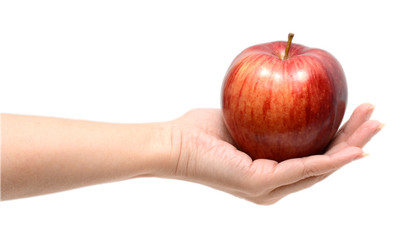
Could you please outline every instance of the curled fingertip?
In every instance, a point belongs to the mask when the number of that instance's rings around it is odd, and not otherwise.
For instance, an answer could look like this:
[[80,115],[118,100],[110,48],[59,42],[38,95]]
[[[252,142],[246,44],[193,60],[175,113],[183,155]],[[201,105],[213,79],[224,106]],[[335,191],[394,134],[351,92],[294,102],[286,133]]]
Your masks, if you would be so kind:
[[364,153],[364,152],[356,158],[353,160],[357,160],[362,159],[371,155],[368,153]]
[[380,124],[377,129],[378,129],[378,131],[382,130],[386,125],[387,124],[381,123]]
[[373,114],[375,107],[375,105],[371,104],[369,104],[367,111],[366,119],[368,119],[366,120],[370,119],[372,114]]
[[386,124],[380,122],[375,120],[374,123],[374,133],[372,134],[376,134],[382,130],[386,125]]

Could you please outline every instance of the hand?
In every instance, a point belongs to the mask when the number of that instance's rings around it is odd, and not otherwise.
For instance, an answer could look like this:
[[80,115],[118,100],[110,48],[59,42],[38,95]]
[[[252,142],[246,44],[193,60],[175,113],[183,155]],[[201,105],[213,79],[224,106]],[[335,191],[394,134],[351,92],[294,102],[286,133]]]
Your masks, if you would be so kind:
[[221,110],[217,109],[198,109],[190,111],[180,118],[173,121],[173,141],[177,143],[175,148],[174,155],[176,159],[176,166],[174,170],[174,178],[201,183],[259,204],[272,204],[289,194],[309,187],[322,180],[349,162],[365,156],[362,149],[365,145],[383,126],[379,121],[369,120],[374,108],[371,104],[362,104],[356,109],[346,124],[340,129],[324,154],[287,160],[280,163],[272,160],[264,159],[253,160],[245,153],[237,150],[232,139],[224,125]]

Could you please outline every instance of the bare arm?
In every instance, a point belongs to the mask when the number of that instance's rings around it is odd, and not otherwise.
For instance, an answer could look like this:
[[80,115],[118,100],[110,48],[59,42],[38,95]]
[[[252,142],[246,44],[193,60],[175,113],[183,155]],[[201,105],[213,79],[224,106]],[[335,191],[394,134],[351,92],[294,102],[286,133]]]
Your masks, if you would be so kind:
[[121,180],[141,176],[157,175],[165,175],[164,171],[170,167],[170,157],[171,143],[167,123],[133,124],[116,124],[43,117],[2,114],[1,125],[1,172],[1,196],[2,200],[12,199],[50,193],[89,185]]

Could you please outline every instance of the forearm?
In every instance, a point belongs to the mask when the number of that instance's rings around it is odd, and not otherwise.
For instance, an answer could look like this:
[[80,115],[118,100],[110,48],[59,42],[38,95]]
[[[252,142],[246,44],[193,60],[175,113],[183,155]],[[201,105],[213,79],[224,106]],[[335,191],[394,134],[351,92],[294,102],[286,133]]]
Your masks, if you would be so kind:
[[2,114],[1,125],[1,186],[2,200],[11,199],[55,192],[100,183],[123,180],[133,177],[163,175],[170,170],[172,164],[171,159],[171,146],[170,127],[168,123],[133,124],[116,124],[43,117]]

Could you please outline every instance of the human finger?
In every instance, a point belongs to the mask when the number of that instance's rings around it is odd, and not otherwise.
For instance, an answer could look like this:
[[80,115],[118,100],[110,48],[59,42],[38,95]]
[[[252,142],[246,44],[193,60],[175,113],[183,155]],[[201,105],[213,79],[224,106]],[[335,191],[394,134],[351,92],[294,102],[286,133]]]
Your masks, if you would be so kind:
[[291,184],[310,177],[322,175],[336,170],[348,163],[359,158],[363,157],[363,150],[358,147],[347,147],[333,154],[327,155],[316,155],[302,158],[294,159],[287,160],[282,162],[277,165],[275,171],[275,175],[277,176],[275,180],[277,185],[286,185]]
[[362,148],[370,141],[372,137],[376,135],[384,126],[385,125],[376,120],[369,120],[365,122],[345,140],[337,145],[335,145],[326,152],[327,155],[332,154],[340,150],[349,146],[352,146]]
[[[323,180],[328,177],[336,171],[339,169],[337,169],[321,175],[313,176],[306,178],[294,183],[278,187],[270,192],[270,193],[268,197],[270,202],[276,202],[285,196],[308,188]],[[361,158],[367,156],[367,154],[363,154],[359,157]]]
[[333,172],[317,176],[313,176],[302,180],[295,183],[279,187],[270,192],[270,193],[266,198],[271,202],[276,202],[288,195],[308,188],[323,180],[334,172],[333,170]]
[[343,142],[353,134],[356,130],[359,127],[365,122],[370,119],[372,113],[373,113],[375,106],[371,104],[367,103],[365,103],[360,105],[355,109],[353,113],[349,119],[340,129],[337,133],[336,136],[328,148],[329,149],[336,145],[341,144],[339,143]]
[[317,176],[313,176],[288,185],[280,186],[272,190],[267,194],[251,200],[256,203],[264,205],[270,205],[275,203],[280,200],[284,197],[290,194],[310,187],[321,181],[336,171],[332,171],[332,172],[325,174]]
[[354,146],[362,148],[363,147],[369,142],[372,137],[384,127],[384,124],[383,124],[376,120],[369,120],[362,124],[347,140],[347,144],[351,146]]

